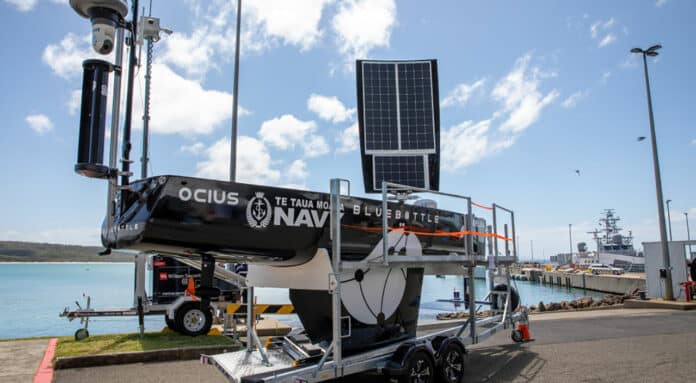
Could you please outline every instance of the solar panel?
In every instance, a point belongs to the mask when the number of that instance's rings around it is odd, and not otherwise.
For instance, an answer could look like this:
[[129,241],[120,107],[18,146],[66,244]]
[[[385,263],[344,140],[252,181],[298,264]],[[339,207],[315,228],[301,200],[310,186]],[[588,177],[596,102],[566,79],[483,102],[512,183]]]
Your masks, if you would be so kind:
[[365,141],[367,150],[399,150],[397,103],[396,85],[394,81],[395,75],[395,69],[393,65],[377,64],[367,64],[364,71],[365,75],[364,81],[365,93],[365,124],[371,127],[366,132],[367,136]]
[[423,188],[438,190],[439,186],[439,113],[436,60],[398,61],[372,61],[358,60],[357,65],[358,110],[363,172],[366,192],[380,192],[382,180]]
[[422,188],[426,188],[426,175],[425,166],[427,156],[374,156],[374,184],[376,189],[381,189],[383,180],[384,181]]
[[428,149],[435,150],[435,140],[431,72],[429,63],[416,63],[409,65],[398,65],[398,74],[399,104],[400,116],[401,148],[406,150],[413,149]]

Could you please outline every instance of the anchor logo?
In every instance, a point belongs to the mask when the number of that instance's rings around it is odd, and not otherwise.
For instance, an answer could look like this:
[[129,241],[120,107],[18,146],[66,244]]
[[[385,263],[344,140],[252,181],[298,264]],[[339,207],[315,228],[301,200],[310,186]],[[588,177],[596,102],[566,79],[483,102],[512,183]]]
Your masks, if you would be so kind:
[[264,192],[256,192],[254,197],[248,201],[246,212],[246,217],[249,224],[253,229],[262,229],[267,227],[270,222],[272,213],[271,210],[271,206],[269,200],[264,197]]

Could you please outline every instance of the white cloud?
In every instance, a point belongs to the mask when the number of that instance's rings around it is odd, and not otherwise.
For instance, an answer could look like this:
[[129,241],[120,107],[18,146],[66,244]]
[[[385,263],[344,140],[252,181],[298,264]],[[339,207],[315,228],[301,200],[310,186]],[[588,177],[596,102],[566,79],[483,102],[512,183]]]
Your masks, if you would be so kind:
[[[545,95],[539,90],[542,80],[548,78],[557,76],[552,72],[546,72],[537,67],[530,66],[532,55],[525,55],[517,60],[512,70],[498,81],[491,93],[492,98],[501,103],[500,108],[492,113],[491,118],[476,122],[472,121],[466,121],[441,132],[441,148],[443,168],[448,171],[455,171],[478,162],[488,156],[493,155],[510,147],[515,143],[520,134],[538,120],[543,109],[555,100],[559,95],[558,91],[552,90]],[[496,129],[492,129],[493,123],[503,120]]]
[[307,50],[316,44],[322,38],[322,32],[319,28],[319,24],[324,7],[334,0],[248,0],[245,5],[252,23],[267,39],[279,39],[286,45],[293,45],[298,46],[303,50]]
[[667,0],[656,0],[656,4],[655,2],[656,7],[661,7],[667,3],[669,1]]
[[605,84],[606,84],[608,80],[611,76],[611,72],[609,71],[607,71],[602,74],[601,82]]
[[358,124],[357,122],[352,125],[344,130],[342,132],[337,141],[341,144],[337,150],[338,153],[346,153],[355,150],[359,148],[359,131]]
[[211,33],[207,27],[202,27],[193,31],[191,35],[187,35],[176,32],[169,36],[163,39],[165,49],[159,58],[162,63],[171,64],[185,71],[187,75],[195,77],[203,77],[215,64],[213,57],[214,53],[219,50],[227,52],[222,44],[224,40],[223,36],[217,33]]
[[[323,34],[319,26],[323,10],[334,0],[249,0],[244,3],[242,21],[241,52],[243,57],[247,52],[261,52],[278,44],[296,46],[303,50],[310,49],[319,42]],[[209,70],[219,68],[216,64],[222,60],[229,61],[233,59],[235,44],[236,3],[222,0],[206,2],[207,7],[202,10],[202,3],[197,1],[189,2],[194,15],[194,30],[189,34],[175,33],[165,40],[165,49],[162,58],[163,62],[171,64],[185,71],[188,75],[203,78]]]
[[[23,12],[27,12],[33,10],[36,6],[38,4],[38,0],[3,0],[7,3],[15,7],[19,11]],[[50,0],[50,2],[58,4],[62,4],[67,5],[69,0]]]
[[691,145],[696,145],[696,138],[691,141]]
[[[272,184],[280,180],[281,172],[273,168],[273,162],[266,146],[261,141],[249,136],[238,136],[238,149],[236,169],[237,171],[237,181],[241,182],[257,184]],[[204,151],[206,159],[200,162],[196,166],[196,176],[206,178],[225,180],[229,180],[230,146],[230,142],[229,138],[223,138],[216,142]]]
[[308,178],[309,174],[306,168],[307,166],[306,162],[300,159],[293,161],[286,171],[286,175],[289,180],[303,180]]
[[327,154],[330,150],[329,146],[323,136],[314,135],[310,137],[309,141],[303,144],[304,155],[309,158],[313,158],[321,156]]
[[[204,89],[198,81],[184,78],[178,75],[167,66],[162,64],[153,64],[152,73],[151,105],[150,109],[151,119],[150,128],[152,133],[167,134],[178,134],[186,136],[209,134],[231,118],[233,97],[230,93],[214,90]],[[134,103],[134,116],[143,116],[143,103]],[[249,113],[240,106],[239,116],[243,116]],[[145,70],[140,70],[141,83],[144,83]]]
[[304,141],[308,134],[316,130],[316,123],[313,121],[303,121],[298,119],[292,115],[288,114],[263,122],[258,134],[264,142],[279,149],[283,150],[292,149],[295,145]]
[[488,148],[488,133],[490,126],[491,120],[486,120],[475,123],[469,120],[441,132],[441,143],[442,165],[445,170],[456,170],[478,162],[487,154]]
[[396,3],[392,0],[348,0],[340,4],[337,12],[332,19],[332,27],[337,36],[338,50],[343,57],[345,66],[351,69],[355,59],[366,58],[371,50],[377,47],[389,47],[391,32],[396,23]]
[[571,95],[566,98],[561,104],[564,108],[574,108],[581,99],[587,96],[588,92],[586,91],[577,91]]
[[83,70],[82,64],[85,59],[94,58],[110,62],[113,62],[115,58],[115,52],[108,55],[101,55],[93,51],[91,47],[92,35],[86,35],[81,37],[69,32],[59,43],[46,46],[42,55],[43,62],[50,67],[55,74],[66,79],[71,79],[81,77]]
[[16,8],[18,10],[22,12],[27,12],[32,10],[35,6],[37,4],[37,0],[4,0],[5,2],[10,4]]
[[33,115],[28,115],[25,119],[26,122],[32,130],[34,130],[37,134],[42,135],[50,131],[52,131],[54,126],[51,120],[46,115],[42,114],[37,114]]
[[346,108],[342,102],[337,97],[333,96],[332,97],[315,94],[311,94],[307,102],[307,106],[309,110],[317,114],[321,119],[335,123],[343,122],[348,120],[352,120],[352,117],[356,110],[355,108]]
[[615,25],[615,20],[612,16],[610,19],[603,23],[602,27],[605,29],[608,29]]
[[180,152],[190,153],[190,154],[194,155],[198,155],[202,152],[205,147],[206,146],[202,143],[200,142],[196,142],[189,145],[182,145],[180,148]]
[[481,79],[471,84],[467,84],[463,83],[458,85],[445,97],[441,103],[442,107],[459,106],[464,106],[476,91],[481,89],[485,83],[485,79]]
[[598,46],[600,47],[604,47],[616,41],[617,38],[616,37],[613,33],[609,33],[600,41]]
[[291,183],[286,183],[288,184],[284,184],[280,187],[284,188],[302,190],[308,190],[308,188],[305,184]]
[[69,93],[71,94],[70,95],[68,100],[66,103],[67,108],[68,106],[68,111],[70,115],[74,115],[80,110],[81,106],[81,97],[82,93],[81,90],[74,90]]
[[[591,24],[590,28],[590,32],[592,39],[598,39],[601,35],[605,35],[600,39],[599,38],[598,47],[600,48],[604,47],[616,41],[617,41],[617,35],[611,31],[617,24],[617,23],[614,17],[612,17],[605,21],[599,20]],[[623,28],[624,34],[628,35],[628,30],[626,27]]]
[[83,73],[82,63],[85,59],[97,56],[91,49],[89,45],[89,37],[80,37],[68,32],[58,44],[50,44],[45,48],[42,56],[43,62],[49,66],[55,74],[66,79],[71,79],[79,76]]
[[286,150],[295,149],[298,145],[303,148],[305,156],[310,157],[316,157],[328,153],[329,149],[327,144],[324,138],[316,134],[317,127],[315,121],[303,121],[298,119],[292,115],[286,114],[263,122],[259,132],[259,136],[263,142],[281,150]]
[[[153,82],[151,98],[151,128],[153,133],[189,135],[208,134],[231,117],[232,95],[226,92],[204,89],[199,81],[187,79],[172,71],[167,65],[155,63],[152,70]],[[52,44],[46,47],[43,54],[43,60],[58,76],[68,79],[73,79],[82,74],[82,60],[96,55],[89,46],[89,36],[79,37],[73,34],[68,34],[57,44]],[[79,110],[80,102],[80,90],[72,92],[67,106],[69,113],[73,114]],[[142,116],[143,104],[136,101],[134,105],[134,116]],[[145,70],[140,70],[139,75],[139,83],[144,83]],[[248,111],[240,107],[240,116],[247,115]],[[191,65],[196,66],[198,61],[192,60]],[[113,59],[106,56],[105,60]],[[111,103],[107,106],[110,110]],[[136,123],[136,128],[141,126]]]
[[515,67],[508,75],[497,83],[492,92],[492,96],[503,103],[503,113],[509,113],[507,120],[498,128],[504,132],[518,133],[523,131],[536,121],[543,109],[554,101],[560,95],[555,89],[544,95],[539,90],[540,80],[545,77],[554,76],[543,72],[538,68],[528,68],[532,55],[525,55],[516,61]]
[[598,28],[599,28],[601,23],[598,21],[591,24],[590,28],[590,32],[591,36],[593,39],[597,37],[598,33]]

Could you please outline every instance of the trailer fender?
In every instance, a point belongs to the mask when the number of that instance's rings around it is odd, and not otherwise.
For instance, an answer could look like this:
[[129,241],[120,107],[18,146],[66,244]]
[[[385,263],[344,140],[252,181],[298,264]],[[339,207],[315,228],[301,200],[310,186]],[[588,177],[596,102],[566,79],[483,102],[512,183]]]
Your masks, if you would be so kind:
[[454,336],[448,337],[440,336],[435,338],[432,342],[432,346],[435,351],[434,355],[436,360],[436,366],[441,366],[442,362],[441,358],[443,353],[449,345],[453,343],[458,345],[465,355],[467,352],[466,347],[460,338]]
[[435,366],[435,359],[433,350],[429,343],[425,342],[417,342],[409,341],[403,343],[394,353],[391,358],[386,364],[382,372],[387,376],[400,376],[405,374],[407,369],[408,363],[412,355],[418,352],[424,352]]
[[[193,297],[187,295],[181,296],[167,306],[165,315],[171,320],[174,321],[176,316],[176,311],[184,304],[188,302],[195,301]],[[211,303],[210,308],[214,311],[216,307]]]

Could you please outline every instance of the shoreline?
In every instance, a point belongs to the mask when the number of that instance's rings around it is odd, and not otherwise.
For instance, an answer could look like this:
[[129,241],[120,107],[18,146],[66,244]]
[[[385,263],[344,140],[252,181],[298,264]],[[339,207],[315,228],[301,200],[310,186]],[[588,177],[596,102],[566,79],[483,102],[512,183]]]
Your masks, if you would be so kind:
[[132,264],[133,262],[120,261],[116,262],[112,261],[20,261],[22,262],[14,261],[0,261],[0,265],[5,264]]

